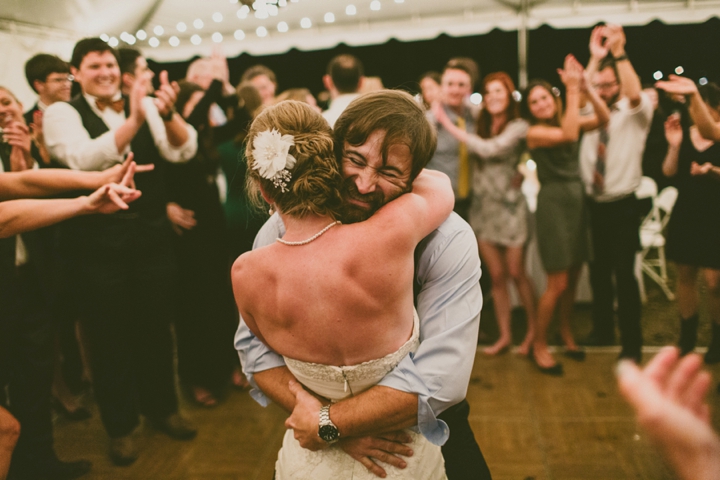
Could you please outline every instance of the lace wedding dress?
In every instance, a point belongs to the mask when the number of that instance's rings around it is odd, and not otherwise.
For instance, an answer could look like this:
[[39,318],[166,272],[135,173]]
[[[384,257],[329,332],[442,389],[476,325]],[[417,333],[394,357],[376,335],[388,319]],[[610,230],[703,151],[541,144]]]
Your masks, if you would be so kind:
[[[286,365],[299,381],[309,389],[335,402],[352,395],[356,395],[376,384],[402,360],[407,354],[416,350],[419,343],[419,320],[415,312],[413,333],[410,339],[397,351],[382,358],[351,366],[342,367],[303,362],[285,357]],[[336,444],[319,451],[312,451],[302,448],[293,435],[293,430],[286,431],[276,465],[276,480],[342,480],[346,479],[361,480],[378,480],[376,476],[368,471],[362,464],[348,455]],[[412,457],[403,457],[408,466],[403,470],[379,461],[375,461],[386,470],[388,479],[438,480],[446,479],[444,463],[440,447],[432,444],[422,435],[411,430],[406,431],[413,439],[410,445],[414,453]]]

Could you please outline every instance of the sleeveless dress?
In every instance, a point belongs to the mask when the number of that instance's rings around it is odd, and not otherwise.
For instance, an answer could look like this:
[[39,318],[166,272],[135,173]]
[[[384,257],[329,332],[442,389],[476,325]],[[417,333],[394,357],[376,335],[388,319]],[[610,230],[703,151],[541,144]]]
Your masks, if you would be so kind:
[[[310,389],[334,402],[360,393],[375,385],[407,355],[416,350],[419,344],[419,320],[415,312],[412,337],[398,350],[381,358],[355,365],[342,367],[305,362],[285,357],[286,364],[297,380]],[[345,479],[360,480],[374,480],[378,478],[346,453],[336,444],[319,451],[312,451],[302,448],[294,437],[292,429],[287,429],[276,465],[276,480],[341,480]],[[447,479],[440,447],[432,444],[422,435],[411,430],[405,430],[413,439],[409,446],[413,449],[414,455],[403,459],[408,463],[406,469],[399,469],[382,462],[377,462],[387,473],[387,479],[438,480]]]
[[690,139],[689,129],[684,128],[684,134],[678,161],[678,170],[675,178],[678,191],[678,196],[667,227],[667,239],[666,250],[667,258],[680,264],[713,269],[720,269],[720,182],[709,176],[696,177],[690,174],[690,164],[694,161],[700,164],[708,162],[715,166],[720,166],[720,143],[715,143],[703,151],[698,151]]
[[580,177],[578,155],[578,141],[573,143],[551,148],[539,148],[529,151],[537,165],[537,173],[541,186],[538,195],[536,214],[536,224],[539,252],[544,267],[547,272],[562,271],[591,259],[591,246],[588,214],[585,202],[583,185]]

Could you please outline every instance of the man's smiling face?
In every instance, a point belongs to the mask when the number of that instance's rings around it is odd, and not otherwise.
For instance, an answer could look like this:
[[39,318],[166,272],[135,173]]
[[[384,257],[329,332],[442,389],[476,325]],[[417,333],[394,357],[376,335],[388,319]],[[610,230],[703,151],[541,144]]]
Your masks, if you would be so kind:
[[386,203],[396,198],[410,189],[410,175],[412,160],[410,150],[405,144],[392,144],[387,149],[386,158],[383,158],[383,143],[385,136],[385,130],[376,130],[369,135],[364,143],[360,145],[351,145],[345,141],[342,162],[342,172],[345,179],[343,191],[346,202],[345,221],[352,222],[365,220]]
[[119,90],[120,84],[120,69],[116,58],[111,51],[98,52],[96,51],[90,51],[82,60],[78,69],[74,70],[75,79],[81,86],[83,92],[98,98],[110,100],[114,97]]

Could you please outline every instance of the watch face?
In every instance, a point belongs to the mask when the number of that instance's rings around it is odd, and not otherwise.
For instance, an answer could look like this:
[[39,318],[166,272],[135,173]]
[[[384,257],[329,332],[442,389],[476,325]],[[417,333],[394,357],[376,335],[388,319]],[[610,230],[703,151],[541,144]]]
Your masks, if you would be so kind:
[[330,425],[324,425],[319,427],[319,436],[325,441],[329,443],[334,441],[338,439],[339,435],[338,429],[334,426]]

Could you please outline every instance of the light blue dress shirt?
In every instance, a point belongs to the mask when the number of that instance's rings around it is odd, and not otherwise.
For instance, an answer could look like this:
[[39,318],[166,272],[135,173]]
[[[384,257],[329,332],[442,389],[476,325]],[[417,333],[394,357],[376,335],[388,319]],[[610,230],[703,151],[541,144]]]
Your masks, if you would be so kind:
[[[449,436],[448,425],[436,416],[465,398],[476,351],[480,316],[483,300],[479,282],[481,270],[476,238],[470,226],[453,212],[442,225],[420,242],[415,251],[415,289],[416,307],[420,320],[420,345],[416,352],[408,355],[380,381],[379,385],[418,395],[418,429],[432,444],[443,445]],[[235,338],[235,347],[238,351],[244,372],[253,387],[250,393],[257,402],[265,407],[270,401],[259,389],[253,378],[254,373],[286,365],[283,359],[256,338],[241,319]],[[256,237],[253,249],[268,245],[286,233],[280,218],[276,213],[266,223]]]

